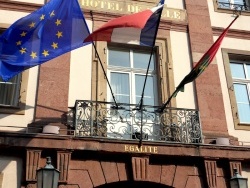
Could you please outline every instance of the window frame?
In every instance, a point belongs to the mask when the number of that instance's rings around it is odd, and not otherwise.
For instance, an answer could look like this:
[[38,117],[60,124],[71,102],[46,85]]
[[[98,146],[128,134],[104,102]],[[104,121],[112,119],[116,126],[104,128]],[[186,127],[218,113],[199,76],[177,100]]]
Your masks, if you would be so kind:
[[250,132],[250,123],[241,123],[239,119],[239,114],[237,104],[236,97],[233,84],[235,83],[233,82],[238,80],[236,79],[234,80],[232,76],[230,65],[230,61],[243,62],[250,62],[250,51],[246,51],[229,49],[224,49],[223,47],[222,52],[223,59],[224,65],[226,78],[227,82],[227,86],[230,100],[232,113],[234,124],[235,130],[249,130]]
[[[11,88],[11,92],[15,93],[14,94],[14,97],[13,95],[11,101],[15,101],[10,103],[15,103],[13,104],[8,104],[4,103],[6,104],[0,102],[0,106],[13,107],[17,107],[19,102],[20,91],[21,83],[21,79],[22,75],[20,74],[19,74],[13,77],[14,79],[12,80],[11,78],[10,80],[5,82],[1,80],[0,81],[0,86],[3,85],[8,85],[12,87],[13,87],[15,88]],[[8,99],[10,98],[9,96]]]
[[[174,76],[173,63],[171,52],[170,33],[168,31],[163,37],[158,37],[155,42],[158,66],[155,68],[158,73],[157,78],[158,100],[159,100],[158,104],[164,104],[168,99],[170,95],[174,92],[175,88]],[[99,54],[98,56],[93,47],[92,60],[92,75],[91,100],[96,101],[108,101],[107,94],[108,90],[107,89],[107,81],[105,77],[102,68],[107,74],[107,49],[108,43],[101,41],[96,41],[95,46],[96,44],[96,50]],[[176,107],[176,98],[173,98],[168,106]],[[142,50],[143,46],[139,46],[134,45],[134,47]],[[122,46],[125,44],[117,43],[118,46]],[[102,67],[99,61],[99,57],[102,63]]]
[[[235,93],[236,99],[236,103],[238,107],[238,104],[246,104],[250,105],[250,81],[249,77],[247,73],[247,69],[246,65],[250,63],[249,61],[246,62],[238,60],[233,59],[231,60],[230,61],[230,66],[232,63],[237,64],[243,65],[243,71],[245,78],[236,78],[238,77],[234,78],[232,75],[233,86]],[[241,102],[237,101],[237,98],[235,85],[244,85],[246,90],[247,100],[248,98],[248,103]],[[239,112],[238,111],[239,120],[240,124],[250,124],[250,120],[249,122],[245,122],[241,120],[240,119],[240,112],[239,108],[237,108]]]
[[28,79],[29,71],[27,70],[22,73],[21,78],[20,85],[19,94],[17,94],[19,97],[18,105],[16,106],[12,106],[0,105],[0,113],[5,114],[10,114],[23,115],[25,114],[26,100],[27,93]]
[[[216,12],[218,12],[231,14],[235,11],[234,9],[230,9],[224,8],[219,7],[219,3],[218,0],[213,0],[214,6],[215,13]],[[248,9],[249,10],[243,10],[241,11],[241,15],[243,15],[250,16],[250,1],[248,0],[247,0],[248,2],[247,1],[246,5]]]
[[[125,44],[122,48],[114,44],[109,44],[107,50],[107,75],[110,82],[111,82],[111,74],[113,73],[128,74],[129,76],[129,85],[130,91],[129,89],[130,100],[129,98],[130,104],[137,104],[136,99],[136,92],[135,87],[136,87],[135,83],[136,79],[136,75],[139,75],[146,76],[146,71],[147,67],[145,67],[145,69],[136,68],[135,69],[133,60],[131,60],[132,55],[136,52],[148,52],[149,55],[150,53],[151,48],[137,49],[136,50],[136,46],[126,45]],[[108,60],[109,50],[110,49],[120,50],[122,51],[123,49],[129,52],[130,62],[131,63],[130,67],[114,66],[109,64]],[[153,95],[154,102],[154,106],[157,106],[159,103],[158,87],[157,78],[157,72],[156,67],[158,66],[157,59],[158,58],[154,57],[154,70],[149,70],[148,75],[153,77],[153,83],[154,97]],[[110,101],[111,97],[111,92],[110,92],[108,87],[107,86],[108,94],[108,101]],[[154,56],[156,56],[156,51],[154,48]]]
[[[245,6],[245,8],[248,8],[249,4],[249,1],[247,0],[241,0],[243,4],[239,4],[236,2],[234,1],[240,1],[238,0],[222,0],[225,1],[226,2],[220,2],[221,0],[217,0],[217,3],[224,3],[229,5],[227,6],[231,7],[227,9],[233,9],[234,9],[235,5],[236,7],[239,6]],[[228,8],[224,8],[226,9]],[[247,9],[246,11],[248,11]]]

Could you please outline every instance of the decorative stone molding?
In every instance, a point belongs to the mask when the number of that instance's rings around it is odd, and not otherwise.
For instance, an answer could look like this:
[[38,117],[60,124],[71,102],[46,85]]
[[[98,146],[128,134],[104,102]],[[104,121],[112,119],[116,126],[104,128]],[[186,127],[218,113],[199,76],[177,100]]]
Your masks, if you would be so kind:
[[69,163],[71,159],[71,152],[65,151],[57,151],[57,167],[60,172],[59,179],[60,182],[67,182],[68,180]]
[[217,186],[217,166],[216,161],[205,160],[204,163],[205,161],[205,166],[207,179],[208,187],[211,188],[216,188]]
[[233,169],[237,169],[238,173],[241,174],[242,172],[241,162],[237,161],[232,161],[228,162],[230,163],[230,173],[232,178],[234,176],[234,172]]
[[148,172],[149,162],[149,158],[145,158],[133,157],[132,160],[133,177],[133,179],[136,181],[146,181],[148,178]]
[[[110,13],[118,15],[135,13],[154,7],[157,3],[152,3],[152,0],[147,2],[143,1],[139,1],[127,0],[120,1],[114,0],[102,0],[104,1],[96,0],[83,0],[81,1],[80,2],[80,6],[84,9],[99,12],[103,12],[106,14]],[[187,22],[187,17],[186,10],[184,9],[180,9],[170,8],[165,5],[161,17],[162,20],[168,20],[180,22]]]
[[27,150],[26,161],[26,181],[36,181],[36,170],[38,169],[41,156],[41,150]]

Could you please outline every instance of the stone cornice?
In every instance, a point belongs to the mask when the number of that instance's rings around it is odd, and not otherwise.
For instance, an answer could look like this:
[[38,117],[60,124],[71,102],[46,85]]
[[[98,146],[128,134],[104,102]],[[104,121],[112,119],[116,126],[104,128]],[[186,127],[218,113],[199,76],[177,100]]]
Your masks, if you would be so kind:
[[[79,2],[81,6],[86,12],[93,11],[102,13],[107,14],[114,14],[120,16],[125,14],[129,14],[134,13],[150,8],[151,8],[156,5],[148,2],[136,1],[128,1],[106,0],[102,1],[98,0],[80,0]],[[34,11],[44,5],[39,4],[31,3],[17,2],[19,1],[12,1],[0,0],[0,9],[24,12],[30,12]],[[169,20],[181,22],[187,22],[187,19],[186,10],[180,9],[169,8],[165,6],[164,10],[163,8],[162,17],[161,15],[162,20]]]
[[[131,4],[126,3],[128,9],[129,6],[134,11],[121,11],[117,13],[117,11],[108,10],[108,8],[105,9],[105,7],[101,10],[96,8],[95,6],[91,6],[90,4],[86,4],[89,6],[85,6],[84,1],[79,1],[82,2],[82,7],[84,10],[84,14],[85,18],[90,20],[92,18],[91,13],[93,15],[94,21],[99,21],[106,22],[113,18],[117,17],[123,14],[127,14],[135,12],[137,12],[140,10],[152,7],[154,4],[150,1],[151,2],[143,1],[137,1],[135,6],[133,3],[129,3]],[[162,15],[162,19],[161,24],[159,28],[165,30],[170,30],[174,31],[187,32],[186,10],[174,9],[166,7],[165,7]],[[44,6],[43,5],[31,3],[28,3],[13,1],[0,0],[0,9],[5,10],[24,12],[30,13],[31,12],[36,10],[42,6]],[[112,0],[107,1],[112,2]]]
[[[166,30],[176,31],[183,32],[187,32],[188,28],[188,24],[186,22],[182,22],[171,20],[161,20],[161,22],[159,26],[159,29]],[[89,10],[85,10],[87,11],[84,11],[84,15],[86,19],[93,19],[95,23],[96,22],[102,22],[104,23],[116,17],[117,17],[117,15],[110,13],[109,14],[105,13],[92,11],[91,14]]]
[[[155,6],[156,5],[148,2],[134,1],[133,0],[127,1],[121,0],[123,1],[111,0],[101,0],[103,1],[97,0],[80,0],[80,4],[84,10],[89,10],[97,12],[102,12],[106,14],[124,15],[128,14],[135,13],[148,9],[149,9]],[[186,10],[182,9],[178,9],[170,8],[165,5],[161,17],[162,20],[172,20],[182,22],[187,22],[187,19]]]
[[[229,29],[228,33],[227,33],[226,37],[236,38],[239,39],[250,40],[250,31],[243,30]],[[213,29],[213,35],[217,35],[218,36],[223,32],[224,28],[216,27],[211,28]]]
[[[107,139],[87,138],[80,138],[69,136],[50,135],[42,134],[9,133],[4,132],[0,132],[0,147],[15,148],[28,148],[43,149],[45,148],[50,149],[67,150],[72,151],[76,150],[95,151],[107,153],[125,153],[136,154],[140,153],[144,155],[175,156],[188,156],[192,157],[215,158],[227,158],[232,160],[235,159],[240,159],[242,160],[247,159],[250,154],[250,147],[232,146],[221,146],[209,144],[210,145],[196,144],[166,143],[161,142],[159,143],[147,142],[143,142],[143,147],[148,149],[139,149],[137,153],[134,149],[138,146],[138,142],[134,141],[114,140]],[[128,150],[127,147],[132,147],[133,149]],[[157,151],[158,152],[148,152],[152,150]]]

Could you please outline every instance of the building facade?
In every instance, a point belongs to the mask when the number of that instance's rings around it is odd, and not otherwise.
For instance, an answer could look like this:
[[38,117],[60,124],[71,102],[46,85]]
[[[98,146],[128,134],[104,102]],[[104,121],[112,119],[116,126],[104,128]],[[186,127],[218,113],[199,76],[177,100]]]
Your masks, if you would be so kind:
[[[245,178],[250,178],[250,139],[248,135],[250,130],[250,100],[249,96],[250,54],[250,24],[250,5],[248,0],[167,0],[164,7],[154,49],[130,44],[96,42],[95,47],[91,44],[65,54],[41,65],[27,70],[7,82],[0,81],[0,187],[7,188],[27,187],[35,188],[37,184],[36,170],[45,166],[47,156],[51,157],[53,166],[60,171],[59,188],[69,188],[82,187],[93,188],[134,187],[138,186],[151,187],[174,187],[178,188],[201,187],[230,187],[229,181],[235,168]],[[111,19],[154,7],[159,0],[78,0],[90,30],[95,30]],[[177,86],[235,17],[237,13],[241,15],[230,28],[219,49],[214,60],[202,74],[193,82],[185,85],[185,90],[177,95],[162,112],[161,106],[166,102]],[[0,0],[0,31],[2,32],[18,19],[27,15],[45,4],[44,0]],[[148,72],[142,108],[138,108],[141,101],[144,81]],[[149,70],[146,69],[151,58]]]

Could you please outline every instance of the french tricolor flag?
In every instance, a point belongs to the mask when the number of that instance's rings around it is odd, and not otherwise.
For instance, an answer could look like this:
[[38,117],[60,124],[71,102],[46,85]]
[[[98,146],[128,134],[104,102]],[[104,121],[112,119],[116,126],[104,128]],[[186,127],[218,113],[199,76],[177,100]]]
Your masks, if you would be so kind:
[[129,15],[122,16],[111,20],[105,24],[100,28],[96,30],[87,37],[83,42],[98,41],[102,41],[122,43],[135,44],[145,46],[154,46],[156,36],[160,20],[161,14],[164,4],[164,0],[160,0],[159,4],[155,7],[151,9]]

